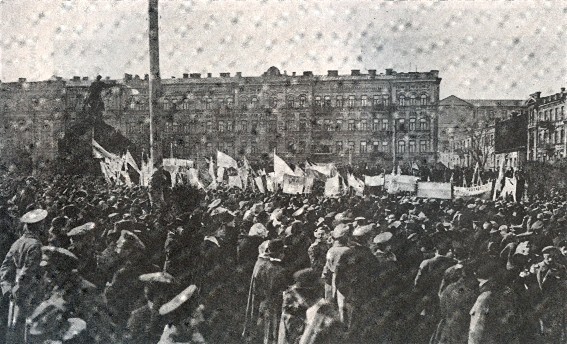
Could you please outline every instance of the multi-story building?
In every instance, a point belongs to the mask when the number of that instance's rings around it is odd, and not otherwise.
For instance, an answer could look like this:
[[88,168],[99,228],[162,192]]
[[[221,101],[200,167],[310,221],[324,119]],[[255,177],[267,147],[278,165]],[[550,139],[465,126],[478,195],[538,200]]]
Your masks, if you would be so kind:
[[541,92],[536,92],[530,95],[527,104],[529,117],[528,122],[528,148],[527,157],[528,161],[546,161],[553,162],[567,157],[567,146],[566,142],[567,118],[565,112],[565,108],[567,95],[565,88],[561,88],[561,92],[549,96],[541,97]]
[[[221,73],[219,77],[184,74],[182,78],[162,79],[161,115],[163,119],[162,138],[163,155],[199,160],[214,155],[217,149],[238,158],[245,155],[252,160],[260,159],[275,150],[280,156],[297,163],[309,160],[317,162],[360,163],[378,164],[391,163],[394,157],[400,161],[435,162],[437,149],[437,115],[440,81],[437,71],[399,73],[388,68],[383,74],[370,69],[367,75],[353,69],[350,75],[341,75],[335,70],[328,71],[327,75],[317,76],[307,70],[301,74],[281,72],[276,67],[272,67],[261,76],[251,77]],[[34,116],[44,115],[60,121],[46,138],[50,143],[37,145],[50,152],[44,156],[55,157],[60,128],[68,128],[81,113],[91,82],[88,78],[74,77],[66,82],[59,78],[41,83],[4,83],[2,100],[15,99],[2,113],[9,118],[5,123],[12,123],[18,118],[38,126]],[[122,80],[109,80],[104,81],[115,86],[104,91],[102,95],[105,105],[104,120],[116,128],[143,150],[149,151],[148,79],[126,74]],[[30,88],[45,91],[43,96],[31,96]],[[10,145],[28,141],[15,140],[14,130],[7,128],[13,140]],[[35,99],[43,104],[40,111],[30,106]]]
[[[330,71],[324,76],[316,76],[308,71],[300,75],[283,73],[272,67],[260,77],[245,77],[238,73],[232,77],[227,73],[221,73],[219,77],[203,77],[199,74],[184,74],[182,78],[162,79],[163,96],[161,101],[164,115],[164,155],[196,159],[213,155],[217,149],[237,157],[244,155],[253,160],[276,149],[278,154],[294,162],[313,161],[336,161],[340,163],[383,163],[395,159],[435,162],[437,142],[437,113],[440,79],[437,71],[418,73],[398,73],[389,69],[382,75],[371,69],[366,75],[355,69],[349,75],[339,75],[337,71]],[[128,95],[127,106],[116,125],[122,128],[125,134],[141,145],[146,145],[149,133],[147,91],[147,81],[126,75],[123,84]]]
[[517,167],[522,163],[522,152],[512,152],[508,154],[496,154],[494,149],[495,121],[507,119],[517,114],[523,114],[527,111],[524,100],[496,100],[462,99],[453,95],[439,101],[439,161],[449,167],[473,167],[479,162],[480,167],[486,170],[495,169],[499,166],[501,159],[508,159],[508,166]]
[[57,150],[57,139],[63,136],[63,128],[66,98],[65,87],[65,81],[55,77],[49,80],[37,82],[29,82],[21,77],[18,82],[0,83],[0,117],[3,123],[0,127],[0,157],[6,157],[12,154],[29,154],[34,163],[51,160],[55,158]]

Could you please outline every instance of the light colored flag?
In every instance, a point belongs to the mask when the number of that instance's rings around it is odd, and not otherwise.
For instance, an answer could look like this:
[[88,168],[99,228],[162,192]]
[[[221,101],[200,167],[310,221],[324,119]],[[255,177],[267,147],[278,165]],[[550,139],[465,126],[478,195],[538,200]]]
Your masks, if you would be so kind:
[[357,195],[363,195],[364,191],[364,183],[353,175],[349,173],[347,177],[347,181],[350,187],[352,187],[355,191]]
[[263,183],[262,177],[260,176],[254,178],[255,182],[256,185],[258,189],[261,193],[265,193],[265,189]]
[[510,177],[505,177],[504,181],[504,185],[502,189],[500,194],[500,198],[505,199],[508,195],[512,196],[514,202],[517,202],[516,195],[517,185],[517,181],[516,177],[508,178]]
[[278,156],[277,155],[274,150],[274,167],[275,181],[277,184],[281,184],[283,182],[283,178],[285,174],[291,175],[295,175],[294,171],[289,167],[285,161]]
[[238,169],[238,165],[236,161],[231,157],[228,155],[217,150],[217,167],[229,168],[231,167],[237,169]]
[[271,172],[266,175],[266,187],[267,191],[274,192],[275,190],[274,173],[275,172]]
[[224,179],[225,168],[220,166],[217,169],[217,179],[216,179],[218,183],[222,183]]
[[346,185],[345,180],[342,176],[340,177],[341,185],[342,194],[345,195],[347,194],[349,190],[347,184]]
[[502,187],[503,189],[504,169],[505,159],[502,159],[501,163],[500,163],[498,176],[494,187],[493,198],[494,202],[497,198],[497,192],[501,191]]
[[382,175],[374,176],[369,176],[365,175],[364,178],[364,184],[367,186],[384,186],[384,175],[380,174]]
[[303,170],[297,165],[296,164],[294,172],[296,176],[305,176],[305,174]]
[[326,180],[325,184],[325,188],[324,195],[327,197],[334,197],[339,195],[340,191],[340,186],[339,175],[337,174],[333,177],[331,177]]
[[198,171],[194,168],[189,168],[188,172],[187,170],[187,174],[189,185],[190,185],[199,189],[204,189],[204,187],[202,183],[200,181],[198,175]]
[[211,178],[211,180],[215,181],[216,180],[216,176],[215,171],[213,158],[211,156],[210,160],[207,160],[208,164],[208,171]]
[[303,193],[304,184],[305,182],[304,177],[292,175],[285,174],[283,178],[283,185],[282,189],[284,193],[289,194],[299,194]]
[[228,186],[231,187],[236,187],[241,189],[243,188],[242,181],[239,175],[234,175],[236,176],[229,176],[228,179]]
[[314,177],[310,176],[306,176],[305,179],[304,189],[304,193],[306,193],[307,194],[312,192],[314,181]]

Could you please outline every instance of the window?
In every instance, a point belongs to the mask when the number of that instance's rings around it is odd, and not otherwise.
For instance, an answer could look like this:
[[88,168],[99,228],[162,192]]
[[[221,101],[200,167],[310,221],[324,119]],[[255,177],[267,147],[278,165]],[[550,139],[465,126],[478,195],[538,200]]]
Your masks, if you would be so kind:
[[334,131],[334,127],[331,120],[329,119],[328,119],[324,120],[324,122],[325,130],[330,131]]
[[242,132],[246,132],[248,131],[247,122],[246,120],[242,120],[241,123],[241,130]]
[[258,127],[258,122],[256,121],[251,121],[251,133],[253,134],[257,134],[258,132],[257,133]]
[[427,95],[423,94],[422,96],[421,94],[421,105],[427,105],[427,99],[428,101]]
[[206,151],[208,155],[212,155],[213,154],[213,150],[212,143],[210,143],[210,142],[206,144]]
[[349,152],[354,153],[355,147],[355,142],[353,141],[349,141],[348,144],[348,148]]
[[350,97],[349,95],[348,102],[348,107],[352,108],[353,107],[355,106],[355,97],[356,96],[352,95]]
[[382,130],[385,131],[389,130],[389,123],[388,119],[382,119]]
[[546,109],[544,112],[544,120],[547,121],[549,120],[548,116],[548,112]]
[[252,97],[250,102],[251,108],[255,108],[257,107],[258,99],[257,97]]
[[320,107],[321,107],[322,103],[321,102],[321,98],[320,96],[316,96],[315,99],[315,106]]
[[382,94],[382,102],[384,106],[390,105],[389,104],[389,96],[388,94],[384,94],[383,96]]
[[227,108],[232,108],[233,106],[233,98],[231,97],[227,97],[226,100],[226,104]]
[[408,145],[408,149],[409,153],[415,153],[416,151],[416,142],[414,140],[410,140]]
[[382,142],[382,146],[381,151],[385,152],[389,151],[388,146],[389,145],[389,141],[385,141],[387,140],[383,141]]
[[272,108],[276,108],[278,103],[278,101],[276,97],[274,97],[270,99],[270,105]]
[[367,142],[363,141],[361,141],[360,144],[360,153],[367,153]]
[[361,98],[361,106],[364,107],[368,106],[368,100],[366,95],[362,95]]
[[421,140],[420,143],[420,152],[428,152],[428,141],[424,140]]
[[555,116],[554,120],[556,121],[559,120],[559,113],[558,108],[555,108]]
[[375,132],[380,130],[380,123],[379,119],[373,119],[372,126],[372,131],[374,131]]
[[206,124],[206,131],[207,133],[211,133],[212,131],[212,121],[207,121]]
[[240,104],[242,109],[246,109],[247,105],[247,101],[248,101],[247,97],[240,97]]
[[225,130],[225,122],[223,121],[219,121],[218,124],[218,131],[220,132],[224,132]]
[[416,96],[413,94],[411,94],[410,97],[409,101],[409,105],[415,105],[417,104],[416,100]]
[[399,141],[398,142],[397,149],[397,153],[404,154],[405,152],[405,148],[406,144],[405,141],[401,140]]
[[306,97],[303,95],[302,94],[299,98],[299,107],[303,108],[304,107],[306,106]]
[[206,109],[211,109],[212,107],[212,98],[208,97],[207,96],[205,105]]
[[295,101],[294,97],[288,97],[287,100],[287,106],[290,108],[294,108],[294,101]]
[[233,142],[230,142],[226,143],[226,148],[227,154],[232,155],[234,154],[234,146]]
[[362,131],[366,131],[368,130],[367,121],[368,120],[361,120],[360,123],[360,130]]
[[354,131],[355,129],[355,121],[353,120],[348,120],[348,131]]
[[233,121],[227,121],[226,126],[226,131],[228,132],[232,132],[233,130]]
[[327,95],[325,96],[324,97],[324,105],[325,107],[329,107],[333,106],[331,104],[331,97]]
[[398,99],[399,99],[399,105],[404,106],[405,104],[405,97],[404,95],[400,95]]
[[405,123],[405,119],[401,118],[402,119],[398,119],[397,128],[400,131],[404,131],[406,130]]
[[380,145],[378,141],[374,141],[373,144],[372,150],[375,152],[378,152],[380,149]]
[[251,144],[251,151],[250,149],[251,154],[257,154],[258,152],[257,143],[253,142]]
[[378,95],[374,95],[373,97],[372,104],[373,106],[377,106],[381,104],[381,97]]
[[429,130],[429,123],[426,118],[422,118],[424,117],[420,118],[419,127],[420,130]]
[[343,122],[341,119],[337,119],[336,122],[335,130],[338,131],[342,131],[342,122]]
[[561,109],[561,119],[560,117],[561,120],[565,119],[564,114],[564,106],[562,106]]
[[270,120],[268,123],[268,132],[275,133],[277,129],[276,120]]
[[336,149],[336,153],[341,153],[343,150],[343,142],[341,141],[337,141],[335,145]]
[[305,118],[301,118],[299,122],[299,131],[305,132],[307,129],[307,120]]
[[336,107],[341,108],[342,108],[344,104],[343,103],[343,99],[341,95],[337,95],[336,98]]
[[410,118],[409,121],[409,130],[411,131],[415,131],[416,129],[416,119],[414,118]]

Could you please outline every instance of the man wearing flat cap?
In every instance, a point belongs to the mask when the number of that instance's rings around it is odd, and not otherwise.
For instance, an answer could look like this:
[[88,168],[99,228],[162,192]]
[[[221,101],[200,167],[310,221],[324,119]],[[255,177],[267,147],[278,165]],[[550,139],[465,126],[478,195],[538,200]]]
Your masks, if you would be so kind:
[[23,342],[24,338],[25,322],[26,317],[30,315],[37,302],[39,283],[41,276],[40,262],[42,257],[40,235],[43,229],[43,221],[47,215],[47,211],[41,209],[37,209],[29,212],[22,216],[20,220],[24,225],[24,233],[11,247],[4,260],[0,268],[0,285],[2,288],[3,297],[10,297],[10,307],[8,323],[9,328],[6,337],[7,342],[14,343],[18,343]]
[[325,283],[325,299],[336,302],[336,294],[335,273],[337,264],[341,256],[349,249],[348,245],[348,241],[350,234],[350,227],[345,224],[340,224],[334,228],[331,234],[333,241],[332,247],[327,250],[326,257],[326,262],[323,268],[322,277]]

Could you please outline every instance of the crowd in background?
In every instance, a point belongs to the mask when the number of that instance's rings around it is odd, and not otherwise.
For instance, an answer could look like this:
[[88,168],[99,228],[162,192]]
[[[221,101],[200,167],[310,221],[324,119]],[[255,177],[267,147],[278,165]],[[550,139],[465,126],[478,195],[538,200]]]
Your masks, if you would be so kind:
[[3,296],[0,306],[1,333],[14,342],[49,343],[277,343],[565,343],[567,339],[567,238],[565,230],[567,202],[564,194],[549,194],[546,198],[517,203],[474,199],[437,200],[376,192],[362,196],[348,195],[325,199],[316,189],[313,194],[297,195],[245,191],[220,185],[218,189],[206,191],[183,187],[170,190],[164,176],[157,173],[152,181],[158,194],[138,186],[107,185],[102,179],[88,176],[55,176],[48,179],[22,178],[8,174],[2,178],[0,206],[0,255],[5,258],[0,271]]

